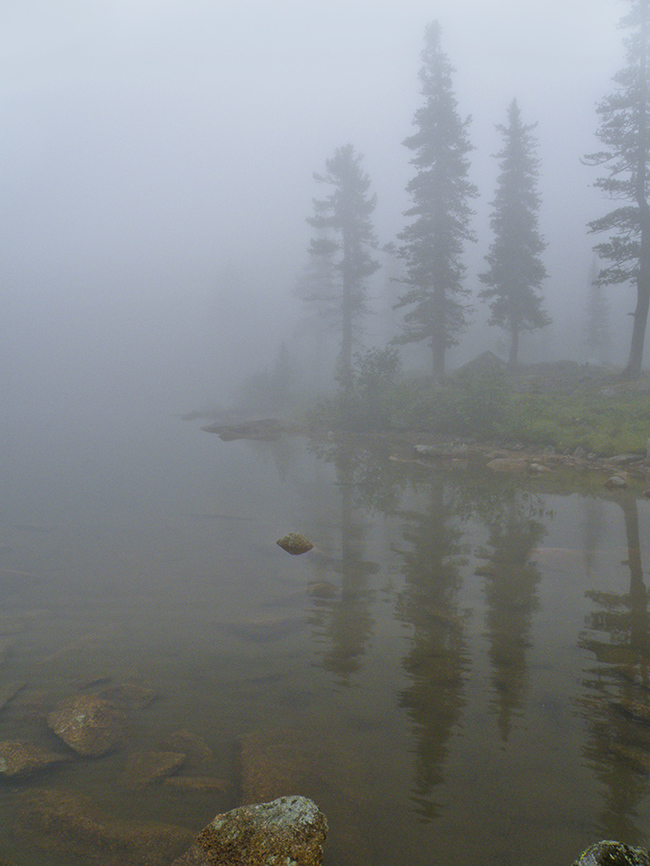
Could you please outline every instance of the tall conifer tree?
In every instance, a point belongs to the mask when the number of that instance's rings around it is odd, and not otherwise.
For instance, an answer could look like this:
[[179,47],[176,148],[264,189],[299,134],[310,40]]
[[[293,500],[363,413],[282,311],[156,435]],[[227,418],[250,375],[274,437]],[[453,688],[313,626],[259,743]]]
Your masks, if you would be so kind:
[[641,371],[650,298],[650,207],[648,201],[650,181],[650,0],[631,0],[631,9],[620,25],[632,31],[626,41],[626,66],[614,76],[615,91],[600,102],[597,109],[601,121],[597,134],[605,149],[586,157],[587,164],[606,167],[608,173],[594,183],[612,199],[627,202],[606,215],[589,223],[590,230],[595,233],[606,232],[610,237],[595,246],[595,251],[610,264],[601,270],[598,279],[602,285],[635,283],[637,295],[629,357],[623,376],[635,379]]
[[[332,192],[321,200],[314,199],[314,215],[306,220],[318,231],[310,244],[310,255],[320,260],[322,267],[330,271],[329,277],[321,273],[320,288],[321,294],[316,296],[321,305],[326,301],[335,315],[335,322],[341,330],[341,346],[338,375],[344,394],[348,394],[351,387],[352,354],[355,337],[359,330],[362,317],[367,311],[367,280],[380,266],[370,253],[377,243],[371,220],[376,204],[376,196],[369,194],[371,180],[361,167],[362,158],[349,143],[337,149],[332,157],[326,161],[325,174],[314,174],[315,181],[332,186]],[[332,291],[329,298],[323,298],[322,289],[330,286]]]
[[517,101],[513,100],[508,109],[508,124],[496,126],[503,136],[503,149],[496,155],[500,162],[500,170],[490,223],[494,238],[487,256],[488,270],[479,277],[489,287],[480,292],[480,297],[489,301],[491,316],[490,323],[506,329],[510,336],[509,367],[514,368],[518,362],[519,338],[521,331],[538,329],[551,322],[542,307],[542,299],[539,293],[546,271],[540,256],[546,246],[539,232],[537,213],[541,204],[537,191],[538,161],[535,155],[535,142],[531,133],[537,124],[523,125]]
[[417,172],[406,187],[413,204],[404,214],[412,220],[398,237],[402,244],[398,252],[405,261],[405,273],[401,281],[407,289],[397,302],[395,308],[406,307],[403,332],[395,341],[399,343],[427,341],[432,351],[432,371],[435,379],[440,380],[445,374],[445,352],[458,341],[458,335],[465,328],[468,309],[467,290],[462,286],[466,268],[461,260],[464,242],[476,239],[469,226],[472,212],[468,202],[478,194],[475,186],[468,180],[469,164],[468,155],[472,148],[468,138],[469,117],[464,120],[458,114],[452,83],[453,68],[441,47],[439,23],[433,22],[427,26],[420,75],[423,103],[414,116],[415,133],[403,142],[415,154],[411,161]]

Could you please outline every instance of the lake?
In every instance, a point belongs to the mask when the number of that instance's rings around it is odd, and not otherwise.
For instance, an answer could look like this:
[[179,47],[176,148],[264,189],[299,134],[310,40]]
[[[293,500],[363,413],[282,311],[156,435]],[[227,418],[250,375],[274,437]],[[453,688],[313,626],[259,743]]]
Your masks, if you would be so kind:
[[[216,814],[251,798],[298,792],[313,798],[329,818],[327,866],[342,864],[570,864],[583,848],[601,837],[648,845],[650,825],[650,653],[646,573],[649,503],[630,490],[609,494],[598,480],[510,476],[459,461],[429,467],[389,459],[390,448],[286,436],[275,442],[222,442],[193,422],[145,413],[132,423],[90,411],[56,421],[10,417],[5,432],[0,537],[0,691],[18,689],[0,712],[0,740],[24,739],[55,751],[67,751],[45,724],[46,715],[64,698],[130,684],[156,696],[131,712],[122,746],[99,758],[76,759],[28,779],[0,783],[0,857],[15,866],[69,863],[74,859],[64,843],[25,829],[21,810],[35,790],[73,796],[108,821],[171,824],[196,833]],[[162,749],[178,731],[189,732],[210,755],[147,787],[129,786],[128,769],[139,755]],[[291,557],[274,543],[288,531],[300,531],[316,544],[309,554]],[[210,779],[204,788],[178,780]]]

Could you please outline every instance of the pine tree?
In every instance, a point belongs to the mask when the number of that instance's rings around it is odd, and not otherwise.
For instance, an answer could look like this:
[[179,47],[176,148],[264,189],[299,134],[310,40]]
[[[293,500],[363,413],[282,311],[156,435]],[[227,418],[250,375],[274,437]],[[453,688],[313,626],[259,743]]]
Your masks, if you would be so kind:
[[603,288],[598,279],[599,266],[595,257],[590,270],[589,285],[586,310],[586,327],[585,344],[590,358],[595,360],[602,365],[608,363],[611,346],[610,307],[608,302],[603,293]]
[[540,205],[540,199],[536,189],[539,163],[534,153],[535,142],[531,133],[537,124],[527,125],[522,124],[520,109],[515,98],[509,106],[507,126],[496,126],[503,136],[503,148],[498,154],[500,170],[490,223],[494,238],[487,256],[488,270],[479,277],[488,287],[479,293],[480,297],[489,301],[491,315],[490,323],[508,331],[510,336],[509,367],[514,368],[518,362],[519,338],[521,331],[538,329],[550,323],[550,319],[542,308],[542,299],[539,293],[546,271],[540,257],[546,246],[539,232],[537,215]]
[[641,371],[650,298],[650,207],[648,203],[650,163],[650,0],[631,0],[632,6],[629,14],[621,20],[621,26],[631,29],[631,34],[626,40],[626,66],[614,76],[615,91],[600,102],[597,109],[601,122],[597,134],[605,149],[584,158],[587,164],[606,167],[608,173],[594,184],[613,199],[628,202],[589,224],[590,232],[607,232],[610,238],[594,246],[595,251],[610,264],[601,270],[598,279],[600,285],[636,284],[637,297],[629,357],[623,376],[635,379]]
[[337,148],[332,158],[326,161],[325,174],[314,174],[315,181],[333,186],[332,192],[322,200],[314,199],[314,215],[306,220],[318,231],[310,246],[310,255],[319,261],[319,285],[315,287],[314,299],[328,307],[336,315],[334,320],[341,333],[341,346],[338,375],[344,394],[350,393],[352,377],[352,355],[355,339],[358,335],[362,317],[367,311],[367,280],[379,267],[379,263],[371,257],[371,251],[378,245],[370,218],[376,206],[376,195],[369,195],[370,179],[361,166],[362,158],[350,144]]
[[420,76],[423,103],[413,116],[417,131],[403,142],[415,154],[411,161],[417,172],[406,187],[413,204],[404,214],[413,220],[398,237],[402,244],[398,252],[405,261],[405,274],[401,281],[408,289],[395,303],[396,308],[406,307],[403,332],[395,341],[401,343],[427,341],[432,351],[432,371],[436,381],[445,377],[445,351],[458,342],[458,335],[466,327],[468,310],[467,291],[462,284],[466,268],[461,260],[464,242],[476,239],[470,228],[471,211],[468,201],[478,195],[476,187],[468,181],[469,162],[468,154],[472,149],[467,133],[470,117],[462,120],[459,116],[452,85],[453,68],[441,48],[439,23],[433,21],[426,29]]

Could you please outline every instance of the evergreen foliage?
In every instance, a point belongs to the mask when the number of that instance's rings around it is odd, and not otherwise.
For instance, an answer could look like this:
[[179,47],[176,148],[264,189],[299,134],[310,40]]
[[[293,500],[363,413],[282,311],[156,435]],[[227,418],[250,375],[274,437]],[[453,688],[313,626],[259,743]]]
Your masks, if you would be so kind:
[[338,377],[344,392],[351,389],[353,343],[360,330],[361,319],[367,311],[367,280],[380,266],[371,254],[377,243],[371,220],[376,204],[376,196],[370,193],[370,179],[361,166],[362,159],[350,143],[337,149],[332,157],[326,161],[326,173],[313,175],[317,182],[330,185],[333,189],[324,199],[313,199],[314,215],[306,221],[316,229],[316,235],[312,238],[309,253],[314,262],[315,279],[310,291],[303,291],[304,299],[318,303],[322,312],[330,314],[341,335]]
[[597,259],[594,259],[590,273],[588,299],[587,297],[585,343],[589,358],[602,365],[608,364],[611,345],[610,308],[607,298],[603,295],[603,287],[598,280],[598,268]]
[[453,68],[441,48],[439,23],[433,21],[426,29],[420,76],[423,103],[414,116],[415,133],[403,142],[415,154],[411,161],[417,172],[406,187],[413,204],[404,214],[412,220],[398,237],[402,244],[398,252],[405,262],[405,274],[401,281],[407,290],[396,302],[395,308],[406,307],[403,332],[394,342],[401,343],[427,341],[432,350],[433,376],[439,381],[445,374],[445,351],[458,342],[458,336],[466,326],[468,307],[467,290],[462,286],[466,268],[461,260],[464,242],[476,240],[470,226],[472,211],[468,202],[479,194],[468,178],[469,164],[468,155],[472,148],[468,138],[469,117],[463,120],[459,116],[452,84]]
[[590,232],[609,234],[608,238],[595,246],[596,253],[609,264],[601,270],[598,278],[600,285],[613,285],[631,282],[636,283],[637,299],[628,364],[624,373],[629,378],[637,378],[641,369],[650,297],[650,208],[648,204],[650,156],[650,0],[633,0],[629,13],[620,24],[632,32],[626,40],[626,66],[613,77],[616,90],[599,103],[597,110],[600,117],[600,125],[597,134],[605,149],[584,158],[587,164],[606,167],[608,173],[596,181],[595,185],[611,198],[624,203],[604,216],[589,223]]
[[538,160],[535,155],[535,142],[531,133],[537,124],[523,125],[516,98],[508,107],[508,124],[496,126],[503,136],[503,149],[496,155],[500,162],[500,170],[490,223],[494,238],[487,256],[488,270],[479,277],[488,287],[480,292],[480,297],[489,301],[491,314],[490,323],[508,330],[510,337],[509,365],[512,369],[518,362],[519,336],[522,331],[540,328],[550,323],[550,319],[543,309],[539,291],[547,272],[540,257],[546,246],[539,232],[537,215],[540,205],[540,198],[537,192]]

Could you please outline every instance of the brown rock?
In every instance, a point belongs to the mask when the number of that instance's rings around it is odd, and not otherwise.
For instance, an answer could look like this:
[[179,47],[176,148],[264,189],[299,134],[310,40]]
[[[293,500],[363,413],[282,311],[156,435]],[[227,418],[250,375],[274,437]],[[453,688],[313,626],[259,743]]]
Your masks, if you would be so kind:
[[292,532],[275,542],[287,552],[293,555],[299,555],[307,552],[313,548],[313,543],[299,533]]
[[172,866],[267,866],[274,863],[285,863],[294,866],[321,866],[327,827],[326,818],[313,801],[301,796],[288,796],[266,803],[244,806],[216,816],[198,836],[194,845],[182,856],[173,862]]
[[50,752],[36,745],[26,741],[2,740],[0,744],[0,776],[7,778],[22,778],[47,769],[53,766],[70,760],[69,756]]
[[91,695],[77,695],[64,701],[48,715],[47,720],[49,726],[65,743],[82,756],[96,756],[104,754],[117,746],[122,738],[124,730],[124,715],[113,703]]
[[133,683],[126,683],[122,684],[110,685],[101,690],[97,695],[103,699],[110,701],[117,705],[122,709],[139,711],[146,708],[158,697],[158,693],[153,689]]
[[199,768],[204,769],[212,764],[213,760],[213,755],[212,751],[204,739],[188,730],[184,729],[179,729],[165,738],[161,745],[163,749],[175,752],[183,753],[186,757],[186,767],[195,769]]
[[133,789],[140,789],[160,781],[177,771],[185,761],[185,754],[166,751],[152,751],[139,754],[129,762],[122,778],[123,785]]
[[193,834],[188,830],[178,826],[155,823],[134,823],[118,821],[97,811],[92,804],[74,795],[54,790],[36,789],[25,793],[19,802],[15,817],[15,829],[20,838],[60,857],[62,862],[91,863],[106,866],[164,866],[169,863],[192,843]]

